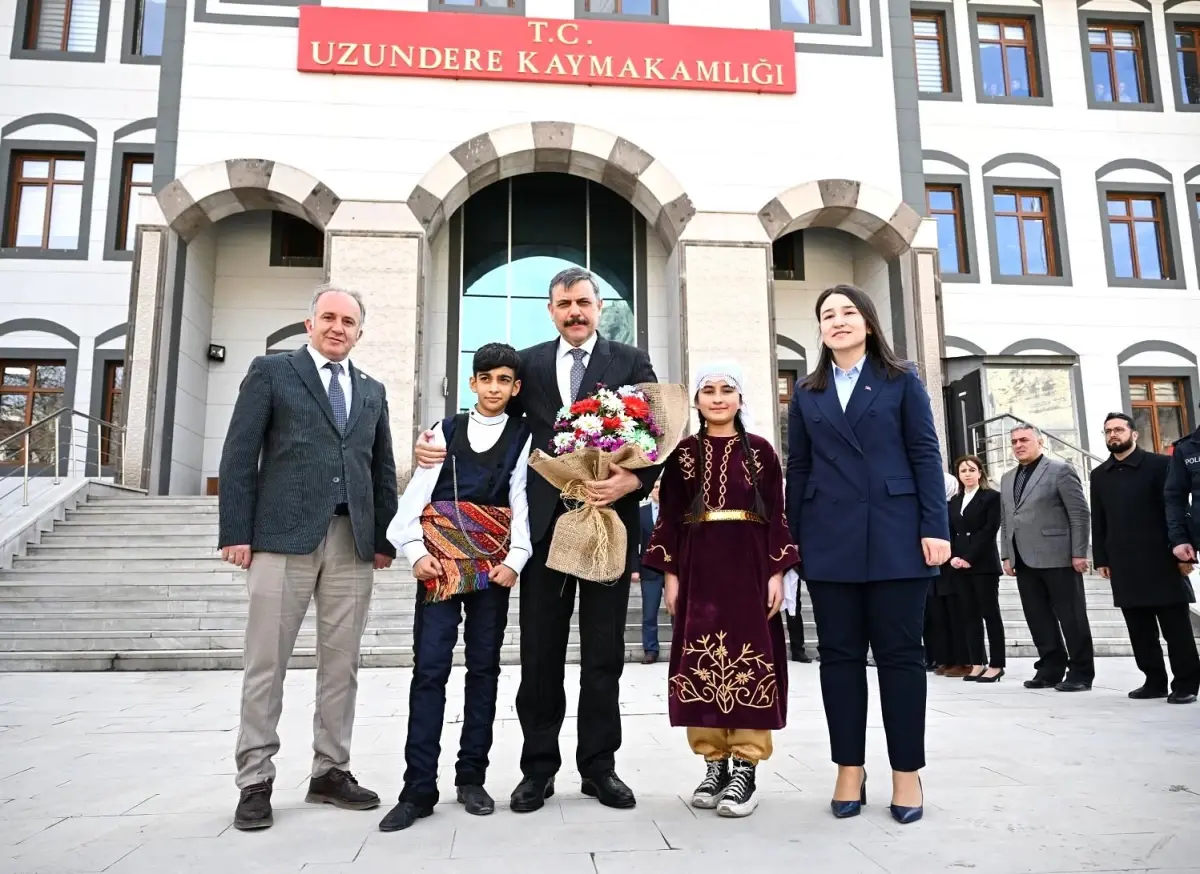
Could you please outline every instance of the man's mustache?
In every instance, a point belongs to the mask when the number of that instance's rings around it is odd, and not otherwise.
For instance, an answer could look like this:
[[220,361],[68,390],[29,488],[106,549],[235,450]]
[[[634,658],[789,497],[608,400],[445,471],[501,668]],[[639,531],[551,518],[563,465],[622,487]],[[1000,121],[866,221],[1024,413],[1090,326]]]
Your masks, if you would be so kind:
[[586,326],[589,324],[586,318],[579,316],[575,317],[570,317],[565,323],[565,327],[578,326]]

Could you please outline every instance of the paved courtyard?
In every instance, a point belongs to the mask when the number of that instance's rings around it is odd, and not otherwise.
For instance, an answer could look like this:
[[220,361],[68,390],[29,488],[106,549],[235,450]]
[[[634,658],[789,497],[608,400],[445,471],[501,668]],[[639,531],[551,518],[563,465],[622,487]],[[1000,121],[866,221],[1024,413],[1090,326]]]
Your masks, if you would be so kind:
[[[1090,693],[1030,692],[1020,686],[1031,664],[1017,662],[1002,683],[986,687],[931,676],[926,819],[902,829],[885,810],[890,787],[882,729],[875,709],[869,735],[869,805],[860,818],[835,822],[826,807],[833,780],[815,665],[793,665],[789,726],[776,740],[776,756],[760,768],[761,807],[749,820],[723,820],[684,803],[700,772],[680,730],[666,725],[665,666],[628,665],[623,694],[625,739],[618,770],[639,795],[635,811],[611,811],[580,795],[574,771],[561,773],[556,797],[539,813],[517,816],[506,810],[507,795],[517,780],[520,732],[513,708],[518,669],[505,669],[490,789],[502,806],[491,818],[471,818],[453,803],[453,760],[462,688],[451,696],[443,755],[443,801],[434,816],[404,833],[381,834],[376,824],[401,787],[408,672],[398,668],[362,672],[352,768],[362,782],[384,796],[385,808],[361,814],[305,804],[314,673],[300,670],[289,676],[276,793],[276,827],[261,833],[240,833],[229,827],[236,796],[231,777],[240,674],[229,672],[197,673],[0,675],[0,874],[306,872],[310,874],[496,874],[630,874],[708,871],[925,874],[940,871],[1004,874],[1113,871],[1200,872],[1200,707],[1129,701],[1125,695],[1141,678],[1130,659],[1106,659],[1099,662],[1099,685]],[[564,758],[573,759],[574,721],[564,728]]]

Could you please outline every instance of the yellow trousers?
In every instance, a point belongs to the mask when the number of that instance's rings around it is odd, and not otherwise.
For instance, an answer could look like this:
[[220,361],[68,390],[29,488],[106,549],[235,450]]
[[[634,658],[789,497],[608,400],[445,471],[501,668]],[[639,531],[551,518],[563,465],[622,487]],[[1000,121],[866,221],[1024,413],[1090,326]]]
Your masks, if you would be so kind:
[[768,730],[728,729],[719,728],[687,727],[687,738],[693,752],[704,757],[706,761],[715,761],[732,755],[756,765],[761,761],[769,759],[773,751],[772,732]]

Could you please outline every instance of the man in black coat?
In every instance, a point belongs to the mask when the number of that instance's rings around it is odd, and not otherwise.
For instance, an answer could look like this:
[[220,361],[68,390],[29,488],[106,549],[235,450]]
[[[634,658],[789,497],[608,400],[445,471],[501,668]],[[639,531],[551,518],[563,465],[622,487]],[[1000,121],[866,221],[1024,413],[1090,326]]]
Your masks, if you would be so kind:
[[1174,443],[1165,491],[1168,534],[1174,555],[1180,562],[1195,563],[1200,545],[1200,428]]
[[[524,777],[512,794],[510,809],[517,813],[538,810],[554,792],[554,778],[561,765],[559,734],[566,714],[565,663],[577,585],[579,590],[580,685],[576,763],[582,779],[582,792],[613,808],[635,807],[635,795],[615,773],[615,754],[621,743],[619,684],[625,662],[625,634],[632,568],[628,562],[621,579],[609,583],[581,581],[545,567],[556,521],[566,510],[555,487],[531,470],[527,486],[533,554],[522,572],[520,583],[521,680],[515,704],[525,740],[520,763]],[[551,279],[548,310],[560,337],[520,352],[521,395],[514,397],[507,411],[516,416],[524,414],[532,431],[532,448],[552,452],[555,419],[561,409],[594,393],[600,385],[615,387],[658,381],[647,354],[635,347],[608,341],[596,333],[602,302],[595,279],[585,269],[568,268]],[[607,480],[585,484],[592,503],[612,506],[622,520],[630,545],[639,542],[639,502],[649,494],[662,466],[654,466],[633,473],[614,466]],[[428,467],[442,460],[445,450],[431,445],[429,431],[418,439],[415,454],[418,464]]]
[[[1139,449],[1132,419],[1124,413],[1110,413],[1104,424],[1106,444],[1112,455],[1090,474],[1094,562],[1101,575],[1111,581],[1114,603],[1124,614],[1137,665],[1146,677],[1144,685],[1128,694],[1133,699],[1167,698],[1172,703],[1194,703],[1200,683],[1200,659],[1191,625],[1189,604],[1196,600],[1188,578],[1182,574],[1168,537],[1164,492],[1170,458]],[[1168,696],[1168,679],[1159,642],[1159,629],[1167,644],[1173,679]]]

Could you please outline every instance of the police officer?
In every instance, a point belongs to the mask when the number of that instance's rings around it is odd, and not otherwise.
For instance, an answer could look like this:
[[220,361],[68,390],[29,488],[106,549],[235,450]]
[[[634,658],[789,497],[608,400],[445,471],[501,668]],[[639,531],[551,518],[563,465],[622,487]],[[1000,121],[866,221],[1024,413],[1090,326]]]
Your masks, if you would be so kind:
[[[1182,564],[1194,564],[1198,558],[1196,548],[1200,541],[1200,428],[1175,442],[1164,491],[1169,541],[1176,559]],[[1189,495],[1192,501],[1189,509]]]

